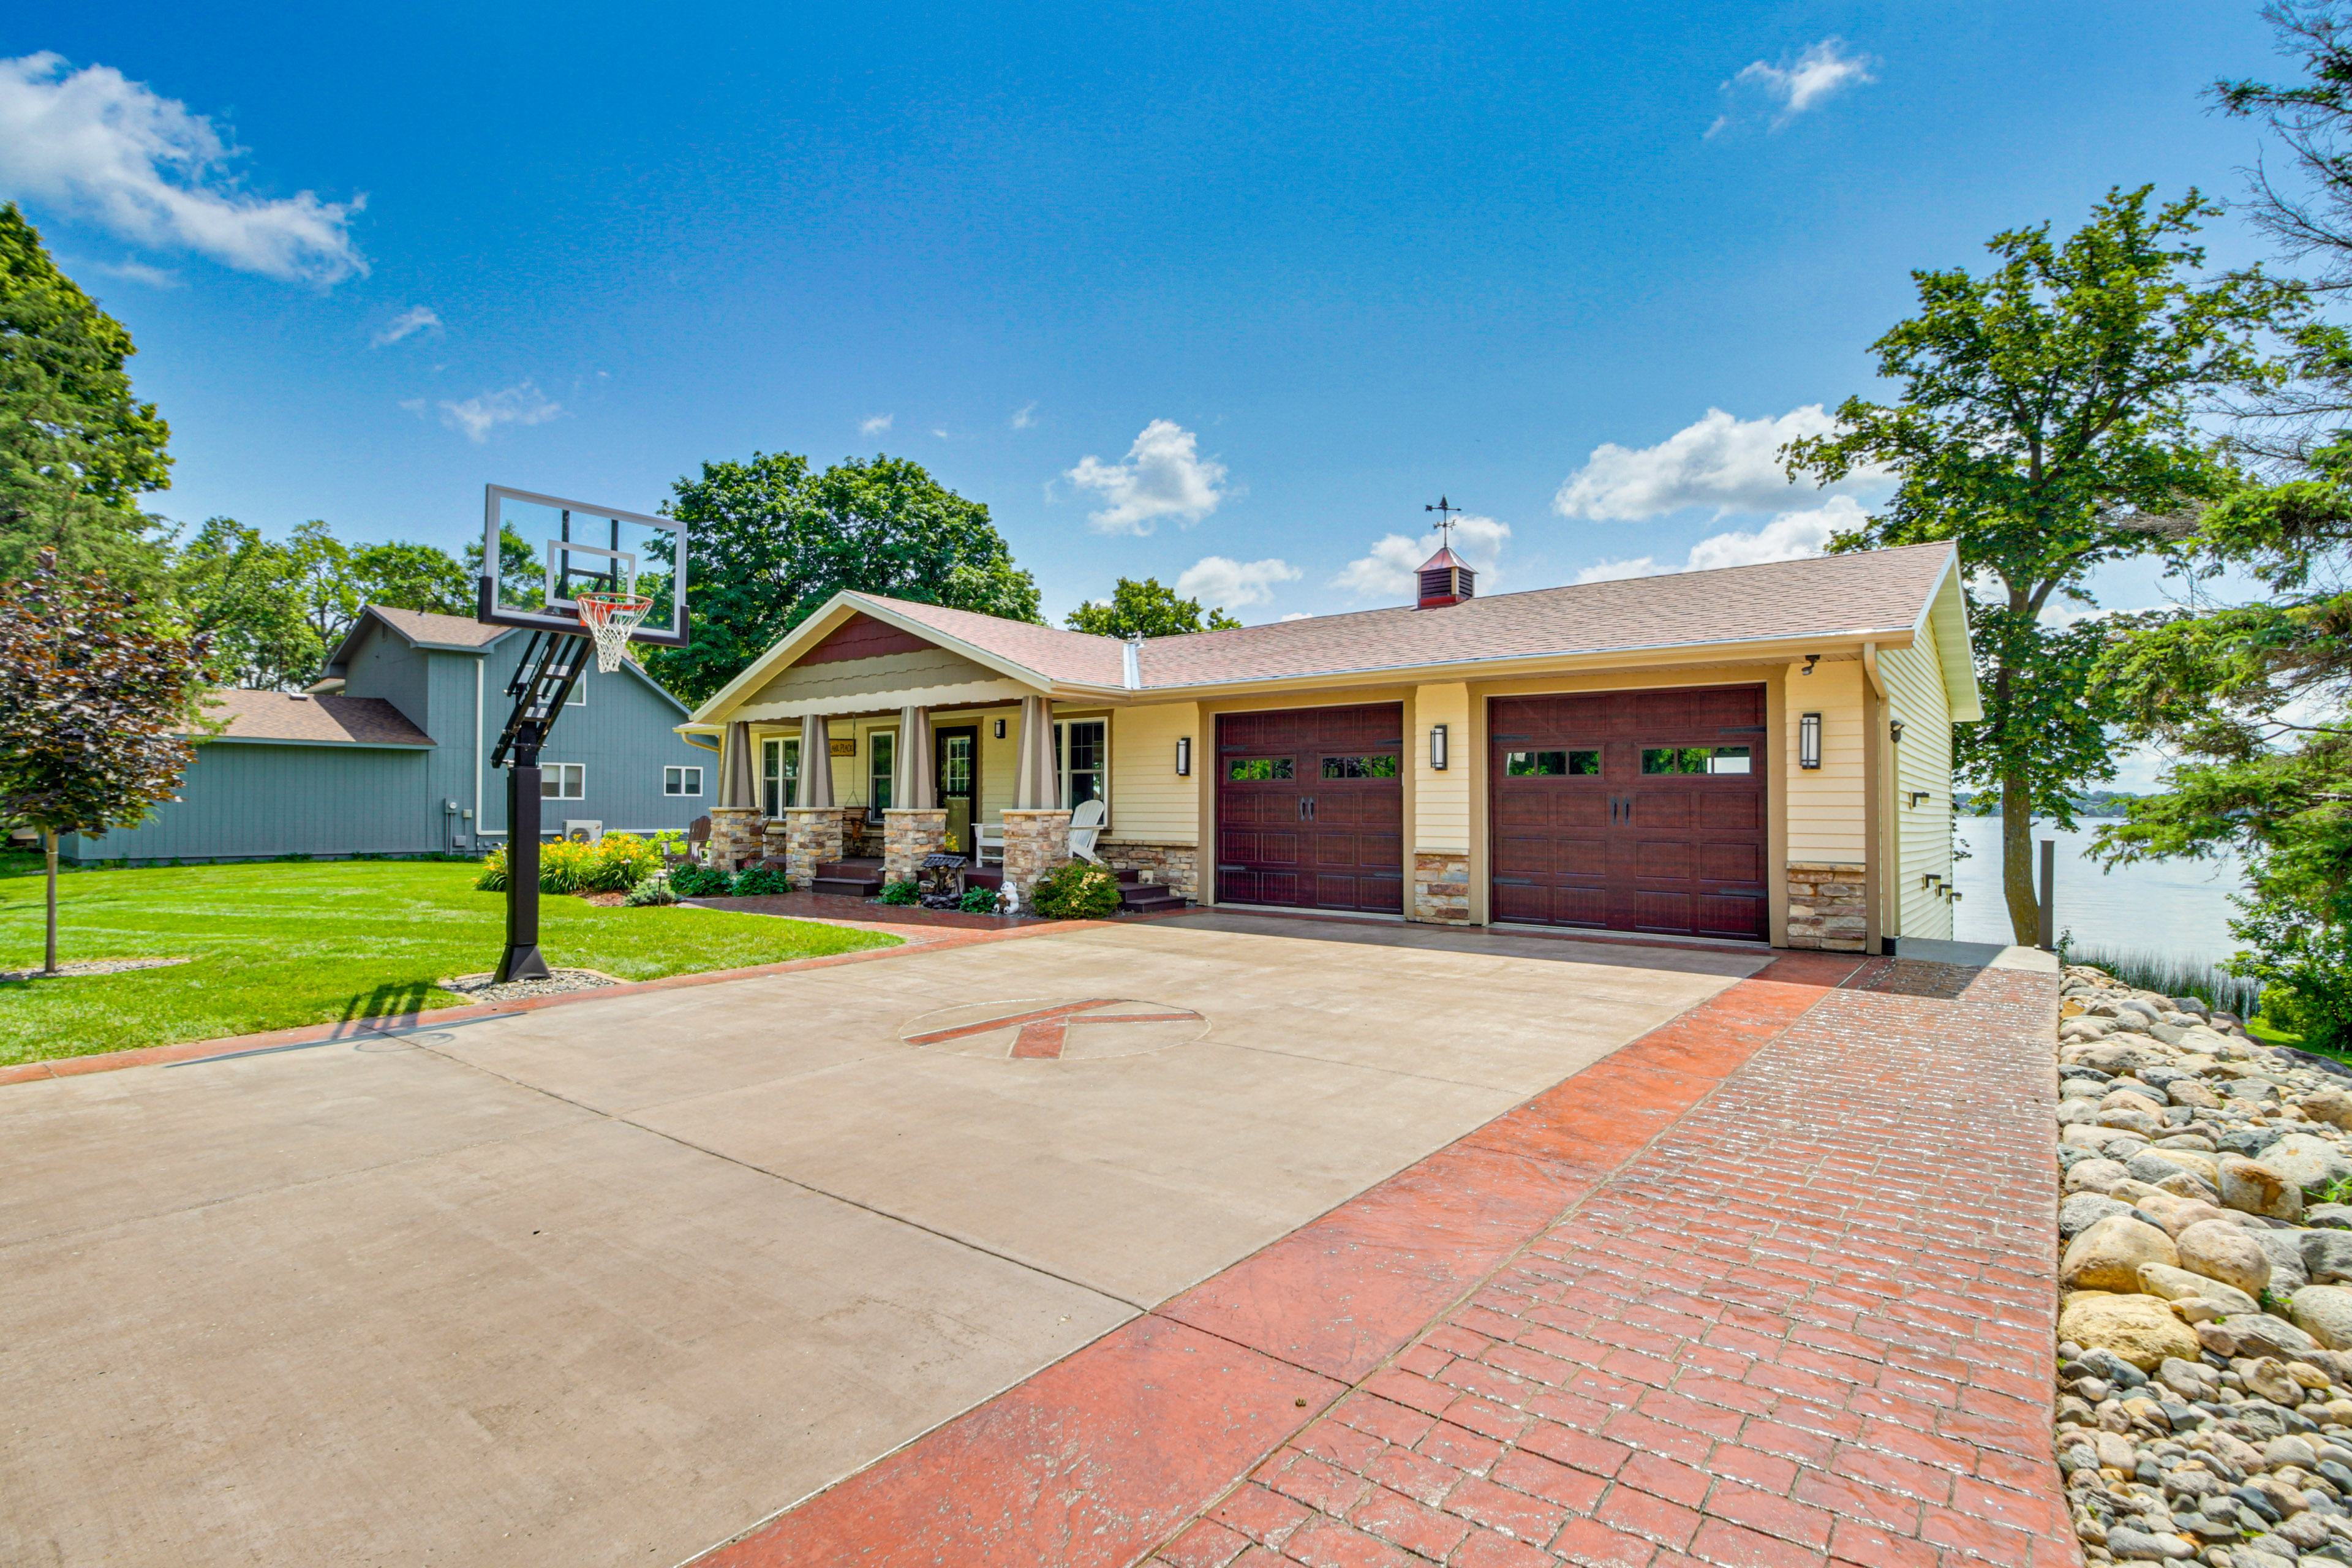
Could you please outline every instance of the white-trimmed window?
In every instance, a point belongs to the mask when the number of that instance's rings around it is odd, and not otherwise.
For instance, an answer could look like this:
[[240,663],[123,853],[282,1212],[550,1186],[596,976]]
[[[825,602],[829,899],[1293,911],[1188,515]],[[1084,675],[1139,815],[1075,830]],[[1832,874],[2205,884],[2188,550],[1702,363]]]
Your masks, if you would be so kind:
[[543,799],[584,799],[584,763],[542,763],[541,795]]
[[801,746],[799,738],[769,738],[762,742],[761,793],[764,815],[770,817],[780,816],[784,809],[795,805]]
[[663,770],[663,788],[665,795],[699,797],[702,793],[703,769],[698,766],[666,766]]
[[1103,800],[1108,806],[1108,721],[1097,719],[1057,721],[1054,726],[1055,758],[1061,807],[1071,810],[1086,800]]

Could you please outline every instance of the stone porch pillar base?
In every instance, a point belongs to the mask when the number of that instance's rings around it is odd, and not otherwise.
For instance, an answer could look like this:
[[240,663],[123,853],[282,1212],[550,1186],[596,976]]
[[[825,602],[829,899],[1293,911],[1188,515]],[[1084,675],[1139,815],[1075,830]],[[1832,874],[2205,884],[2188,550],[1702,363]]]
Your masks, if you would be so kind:
[[787,807],[782,821],[787,872],[794,886],[804,888],[814,879],[817,865],[844,858],[845,815],[843,808],[835,807]]
[[709,863],[715,868],[730,872],[757,862],[762,853],[761,813],[755,807],[712,806],[710,814]]
[[1004,830],[1003,873],[1006,884],[1018,891],[1024,911],[1027,911],[1031,889],[1038,879],[1069,860],[1068,839],[1072,812],[1067,809],[1007,809],[1002,813]]
[[942,808],[890,808],[882,813],[885,827],[884,883],[918,880],[921,862],[929,855],[944,852],[948,812]]

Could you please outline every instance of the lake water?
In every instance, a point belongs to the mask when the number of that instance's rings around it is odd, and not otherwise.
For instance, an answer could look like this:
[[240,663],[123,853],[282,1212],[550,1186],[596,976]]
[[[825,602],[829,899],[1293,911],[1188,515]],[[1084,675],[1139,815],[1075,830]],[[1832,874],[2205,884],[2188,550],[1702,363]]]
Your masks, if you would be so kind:
[[[2055,839],[2055,912],[2058,930],[2072,929],[2077,947],[2141,950],[2194,961],[2217,961],[2240,946],[2229,933],[2226,921],[2236,912],[2229,898],[2243,886],[2237,861],[2161,861],[2123,866],[2107,874],[2085,852],[2101,823],[2085,819],[2084,827],[2072,834],[2038,823],[2033,835],[2037,879],[2041,839]],[[1961,941],[2006,942],[2012,940],[2000,883],[2001,819],[1962,816],[1958,823],[1958,841],[1970,855],[1958,864],[1954,883],[1964,896],[1956,910],[1956,937]]]

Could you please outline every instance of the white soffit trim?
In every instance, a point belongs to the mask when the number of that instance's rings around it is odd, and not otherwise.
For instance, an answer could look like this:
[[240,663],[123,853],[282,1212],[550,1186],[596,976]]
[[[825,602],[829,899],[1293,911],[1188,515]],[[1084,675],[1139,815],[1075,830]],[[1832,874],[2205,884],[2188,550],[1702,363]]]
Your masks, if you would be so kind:
[[986,702],[992,703],[1036,694],[1034,688],[1013,680],[1000,679],[875,693],[853,694],[820,700],[740,707],[730,714],[732,720],[757,722],[776,722],[812,715],[832,717],[854,714],[877,714],[910,706],[935,709]]

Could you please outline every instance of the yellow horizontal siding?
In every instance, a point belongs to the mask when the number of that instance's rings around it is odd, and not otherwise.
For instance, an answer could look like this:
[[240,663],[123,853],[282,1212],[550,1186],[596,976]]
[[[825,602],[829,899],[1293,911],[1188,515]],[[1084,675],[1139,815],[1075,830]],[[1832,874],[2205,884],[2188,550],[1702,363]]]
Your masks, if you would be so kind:
[[[1215,746],[1203,742],[1197,703],[1171,703],[1114,710],[1110,739],[1110,836],[1119,839],[1158,844],[1192,845],[1199,842],[1197,770],[1214,764]],[[1180,776],[1175,773],[1177,741],[1182,736],[1192,739],[1194,776]]]
[[[1416,689],[1412,726],[1404,737],[1406,752],[1413,771],[1413,837],[1410,849],[1432,853],[1468,853],[1472,829],[1472,793],[1482,770],[1470,733],[1471,700],[1467,684],[1424,685]],[[1448,727],[1448,768],[1441,773],[1431,766],[1429,737],[1433,726],[1442,723]]]
[[[1858,661],[1824,662],[1806,676],[1801,666],[1790,666],[1785,678],[1786,709],[1782,752],[1785,762],[1788,858],[1793,862],[1865,863],[1866,828],[1864,674]],[[1817,711],[1822,718],[1822,766],[1814,771],[1799,766],[1801,716]]]
[[[1894,814],[1896,832],[1896,891],[1903,935],[1948,941],[1954,928],[1950,900],[1922,879],[1938,876],[1948,888],[1952,872],[1951,728],[1948,700],[1931,625],[1911,648],[1888,650],[1878,661],[1894,715],[1905,724],[1903,740],[1892,748],[1895,761]],[[1915,806],[1911,800],[1918,791],[1927,795]]]

